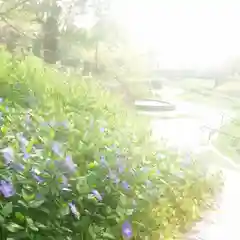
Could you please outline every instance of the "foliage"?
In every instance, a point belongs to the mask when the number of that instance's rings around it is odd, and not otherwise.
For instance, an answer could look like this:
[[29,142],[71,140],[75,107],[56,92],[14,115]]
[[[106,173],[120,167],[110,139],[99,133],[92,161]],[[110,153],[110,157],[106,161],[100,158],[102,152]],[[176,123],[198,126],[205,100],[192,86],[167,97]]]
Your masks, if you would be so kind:
[[28,57],[23,61],[14,60],[8,53],[1,51],[0,56],[0,95],[3,99],[0,104],[1,120],[0,144],[1,148],[0,189],[1,196],[0,205],[1,239],[50,239],[54,240],[79,239],[146,239],[159,239],[159,235],[165,239],[172,239],[178,231],[182,230],[199,217],[199,212],[214,191],[215,177],[209,177],[202,173],[199,167],[189,158],[181,159],[175,154],[157,148],[150,138],[150,133],[146,127],[146,123],[126,110],[121,104],[96,84],[82,80],[67,77],[53,69],[46,68],[39,59]]
[[239,161],[239,155],[240,151],[239,150],[239,146],[240,140],[239,142],[240,136],[240,124],[239,120],[231,119],[231,121],[223,125],[220,130],[216,139],[212,140],[214,145],[224,156],[229,157],[235,162],[238,163]]
[[[2,32],[7,44],[12,43],[11,51],[17,44],[24,48],[30,47],[35,56],[44,58],[47,63],[55,63],[59,61],[65,66],[89,68],[87,65],[91,65],[90,69],[83,69],[84,73],[90,71],[98,74],[103,74],[112,79],[115,74],[120,75],[127,79],[133,77],[138,77],[146,74],[146,56],[142,56],[134,51],[127,40],[126,33],[119,23],[109,15],[110,5],[110,0],[94,1],[89,0],[85,1],[68,1],[64,0],[58,1],[55,0],[51,1],[46,0],[42,1],[28,0],[24,1],[18,0],[10,0],[7,2],[0,2],[0,18],[4,23],[4,27],[8,28],[10,33],[17,33],[18,39]],[[81,24],[84,20],[84,16],[92,15],[92,26],[87,27]],[[45,29],[49,28],[49,19],[55,20],[51,31]]]

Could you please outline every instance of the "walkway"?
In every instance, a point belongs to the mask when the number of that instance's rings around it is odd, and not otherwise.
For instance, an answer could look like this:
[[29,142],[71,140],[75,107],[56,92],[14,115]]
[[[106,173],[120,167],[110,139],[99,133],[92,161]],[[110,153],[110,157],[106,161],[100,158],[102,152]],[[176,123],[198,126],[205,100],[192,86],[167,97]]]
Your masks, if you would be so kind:
[[[222,116],[216,111],[205,106],[200,107],[194,104],[185,104],[187,113],[194,115],[194,118],[176,119],[154,119],[152,125],[155,138],[158,139],[162,137],[169,140],[170,145],[176,145],[182,151],[188,151],[195,152],[197,159],[207,166],[208,171],[220,171],[223,173],[224,183],[223,189],[216,200],[216,210],[212,210],[204,214],[202,221],[195,224],[192,229],[182,240],[240,240],[240,229],[239,225],[240,207],[240,191],[237,191],[240,181],[240,168],[236,167],[229,158],[225,157],[216,149],[212,146],[208,139],[209,131],[203,128],[204,125],[209,127],[208,129],[214,128],[217,129],[222,125]],[[184,109],[184,103],[179,105]]]

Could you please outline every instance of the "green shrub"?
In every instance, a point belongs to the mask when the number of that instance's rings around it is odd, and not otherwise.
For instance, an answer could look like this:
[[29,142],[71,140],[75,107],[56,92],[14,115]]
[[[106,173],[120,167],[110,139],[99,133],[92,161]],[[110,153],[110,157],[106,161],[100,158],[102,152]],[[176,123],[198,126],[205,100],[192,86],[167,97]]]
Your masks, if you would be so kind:
[[170,239],[199,217],[199,211],[214,192],[215,178],[203,175],[196,164],[187,158],[183,160],[165,150],[157,151],[156,145],[150,141],[150,133],[146,127],[146,123],[125,110],[123,106],[106,92],[95,84],[85,82],[77,79],[67,78],[53,69],[44,67],[40,61],[30,57],[23,61],[12,60],[6,52],[2,51],[0,55],[0,95],[3,99],[0,105],[1,119],[0,146],[1,150],[0,187],[1,196],[0,205],[1,239],[50,239],[62,240],[71,239],[130,239],[159,239],[160,235],[166,239]]

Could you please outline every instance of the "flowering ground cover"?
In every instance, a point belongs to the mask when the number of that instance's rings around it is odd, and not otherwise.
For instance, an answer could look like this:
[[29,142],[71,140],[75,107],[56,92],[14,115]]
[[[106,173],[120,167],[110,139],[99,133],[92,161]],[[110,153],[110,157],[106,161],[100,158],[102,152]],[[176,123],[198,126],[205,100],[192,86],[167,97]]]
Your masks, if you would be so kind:
[[111,239],[172,239],[199,217],[201,209],[208,204],[214,193],[217,185],[217,176],[207,176],[197,164],[189,158],[182,159],[170,150],[161,148],[152,142],[147,122],[143,121],[127,110],[112,96],[99,87],[97,83],[89,82],[73,77],[67,77],[53,69],[44,66],[40,60],[30,57],[23,61],[13,59],[9,54],[2,50],[0,54],[0,130],[0,194],[0,239],[48,240]]

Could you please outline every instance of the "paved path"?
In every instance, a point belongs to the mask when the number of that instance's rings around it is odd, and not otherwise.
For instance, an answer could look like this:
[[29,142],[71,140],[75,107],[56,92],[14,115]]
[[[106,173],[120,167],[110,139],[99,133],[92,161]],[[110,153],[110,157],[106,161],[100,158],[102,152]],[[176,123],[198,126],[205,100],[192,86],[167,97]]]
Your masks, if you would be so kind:
[[238,191],[238,184],[240,181],[240,173],[237,171],[224,169],[223,173],[224,175],[224,184],[223,189],[221,193],[216,200],[216,209],[205,213],[203,220],[197,223],[187,235],[185,239],[190,240],[239,240],[240,238],[239,218],[240,214],[240,191]]
[[[208,171],[221,171],[223,175],[224,183],[222,191],[216,199],[216,210],[212,210],[203,214],[203,220],[195,224],[192,229],[182,240],[240,240],[240,227],[239,223],[240,211],[240,191],[238,191],[240,180],[240,167],[234,165],[230,158],[222,155],[218,150],[214,148],[209,140],[209,129],[213,128],[218,129],[223,122],[222,116],[216,111],[203,106],[200,107],[193,104],[180,103],[180,107],[187,112],[193,114],[195,118],[165,120],[167,119],[154,119],[152,124],[154,136],[157,140],[161,137],[169,140],[170,145],[176,145],[182,151],[190,151],[195,153],[198,160],[207,166]],[[203,125],[210,127],[204,130]]]
[[205,213],[203,217],[202,221],[195,224],[190,232],[186,235],[186,240],[239,240],[240,238],[239,218],[240,214],[240,191],[238,191],[238,187],[240,182],[240,167],[234,163],[231,159],[223,155],[217,149],[212,146],[211,142],[210,142],[208,151],[202,153],[197,156],[201,159],[210,159],[211,163],[209,166],[214,171],[221,171],[223,175],[224,184],[221,193],[217,196],[215,209]]

